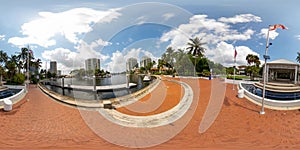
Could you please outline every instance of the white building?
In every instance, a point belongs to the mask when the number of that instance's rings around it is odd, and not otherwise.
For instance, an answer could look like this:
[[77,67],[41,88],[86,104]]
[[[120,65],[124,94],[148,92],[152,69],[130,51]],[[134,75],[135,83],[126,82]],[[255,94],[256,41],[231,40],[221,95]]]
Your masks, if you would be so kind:
[[50,68],[49,72],[53,74],[53,73],[57,74],[57,62],[55,61],[51,61],[50,64]]
[[143,56],[140,62],[140,67],[146,67],[148,64],[149,63],[152,61],[150,57],[144,56]]
[[86,71],[94,70],[93,71],[96,69],[100,69],[100,59],[95,58],[91,58],[86,60],[85,61],[85,67]]
[[128,60],[127,58],[126,69],[128,71],[135,69],[133,68],[138,68],[138,62],[136,58],[129,58]]

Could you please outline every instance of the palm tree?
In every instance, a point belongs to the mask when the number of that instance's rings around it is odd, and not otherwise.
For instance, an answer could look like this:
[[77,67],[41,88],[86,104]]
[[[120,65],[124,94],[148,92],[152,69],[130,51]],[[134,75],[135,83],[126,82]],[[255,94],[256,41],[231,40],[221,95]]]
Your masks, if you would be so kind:
[[247,63],[250,65],[254,64],[258,67],[260,64],[259,57],[257,55],[249,54],[246,56]]
[[4,72],[3,64],[5,64],[7,62],[8,58],[7,53],[3,52],[5,51],[0,50],[0,85],[2,85],[2,79]]
[[193,39],[190,39],[190,42],[187,43],[188,47],[187,46],[188,54],[192,54],[192,56],[202,57],[204,56],[205,48],[204,49],[203,45],[207,44],[200,41],[203,39],[200,39],[197,37]]
[[188,54],[191,54],[193,56],[194,60],[194,76],[196,76],[196,58],[198,57],[200,58],[204,56],[205,48],[204,49],[203,45],[207,44],[200,41],[203,39],[200,39],[197,37],[193,39],[190,39],[190,42],[187,43],[188,46],[187,51],[188,49]]
[[25,47],[23,47],[22,49],[21,47],[21,52],[17,54],[19,55],[17,55],[19,62],[20,60],[20,67],[21,69],[26,68],[26,72],[27,70],[27,65],[26,67],[27,63],[29,49]]
[[246,57],[247,62],[249,66],[247,66],[246,71],[251,74],[250,75],[251,80],[254,80],[254,77],[257,73],[258,75],[260,62],[259,59],[260,58],[256,55],[250,54],[249,53]]
[[38,58],[38,59],[33,62],[32,61],[32,65],[36,70],[37,71],[38,71],[42,64],[41,59]]
[[296,60],[296,61],[300,63],[300,52],[297,52],[298,57],[297,55]]
[[14,62],[11,60],[9,60],[6,65],[5,68],[9,71],[7,72],[9,77],[13,77],[16,73],[16,69],[17,69],[15,62]]

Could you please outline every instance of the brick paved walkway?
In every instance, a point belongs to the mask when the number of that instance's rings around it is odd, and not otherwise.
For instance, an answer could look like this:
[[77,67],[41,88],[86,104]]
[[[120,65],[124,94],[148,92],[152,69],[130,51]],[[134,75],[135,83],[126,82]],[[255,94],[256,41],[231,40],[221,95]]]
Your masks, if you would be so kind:
[[[232,85],[227,85],[226,92],[222,109],[210,128],[204,133],[198,133],[200,123],[208,105],[211,94],[211,81],[198,79],[199,86],[194,85],[197,81],[193,79],[182,80],[189,84],[193,89],[193,91],[200,90],[199,94],[194,96],[199,97],[199,102],[196,111],[191,120],[182,132],[181,132],[169,141],[157,146],[148,149],[158,149],[162,150],[171,149],[300,149],[300,116],[300,111],[278,111],[266,109],[266,115],[258,115],[260,108],[245,99],[238,99],[236,96],[238,90],[232,91]],[[54,101],[43,93],[38,88],[31,86],[28,93],[25,98],[16,105],[13,106],[13,111],[9,112],[0,111],[0,149],[70,149],[123,149],[125,148],[110,143],[99,137],[86,125],[78,110],[61,104]],[[119,132],[127,133],[126,129]],[[122,138],[128,138],[126,135]]]
[[9,112],[4,112],[1,109],[0,116],[0,134],[1,132],[0,141],[0,149],[30,149],[34,148],[39,149],[45,148],[58,149],[62,148],[65,149],[74,149],[72,148],[84,149],[86,144],[90,148],[96,148],[100,145],[105,147],[108,143],[100,138],[90,130],[82,119],[80,114],[77,109],[62,105],[52,100],[33,85],[31,85],[28,93],[23,100],[16,105],[13,106],[13,111]]

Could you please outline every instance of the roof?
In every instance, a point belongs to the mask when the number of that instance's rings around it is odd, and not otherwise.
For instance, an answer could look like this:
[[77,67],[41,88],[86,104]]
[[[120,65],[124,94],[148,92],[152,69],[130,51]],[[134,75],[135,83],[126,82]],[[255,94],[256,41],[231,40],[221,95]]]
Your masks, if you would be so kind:
[[298,65],[300,64],[284,59],[279,59],[277,60],[272,61],[266,63],[268,64],[280,64],[293,65]]

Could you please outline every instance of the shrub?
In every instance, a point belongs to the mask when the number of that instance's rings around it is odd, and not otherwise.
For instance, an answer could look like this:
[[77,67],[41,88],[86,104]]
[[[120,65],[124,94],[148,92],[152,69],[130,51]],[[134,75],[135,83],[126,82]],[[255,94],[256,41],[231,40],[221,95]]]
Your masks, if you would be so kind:
[[7,81],[7,84],[14,85],[22,85],[24,83],[25,79],[25,75],[21,74],[15,74],[12,78],[12,79]]

